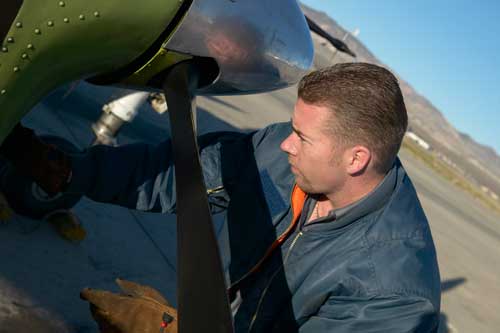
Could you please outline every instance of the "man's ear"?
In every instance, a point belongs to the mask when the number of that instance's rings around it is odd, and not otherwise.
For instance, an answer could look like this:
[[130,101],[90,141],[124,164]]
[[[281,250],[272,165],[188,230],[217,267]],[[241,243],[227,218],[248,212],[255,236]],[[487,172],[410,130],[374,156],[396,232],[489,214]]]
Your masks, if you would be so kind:
[[372,158],[372,154],[369,148],[365,146],[361,145],[357,145],[350,148],[346,151],[347,165],[347,173],[353,176],[363,173],[367,168]]

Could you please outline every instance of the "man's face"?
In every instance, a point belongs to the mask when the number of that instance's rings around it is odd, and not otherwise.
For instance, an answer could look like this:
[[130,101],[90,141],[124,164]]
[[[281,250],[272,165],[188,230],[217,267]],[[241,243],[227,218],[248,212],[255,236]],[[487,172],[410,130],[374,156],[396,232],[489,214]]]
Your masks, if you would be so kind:
[[333,117],[332,112],[326,107],[307,104],[300,99],[297,100],[292,118],[293,131],[281,144],[281,149],[287,153],[292,173],[295,175],[297,185],[304,191],[312,194],[315,193],[328,194],[333,192],[342,187],[347,177],[343,161],[343,149],[336,144],[334,136],[328,135],[324,129],[327,119]]

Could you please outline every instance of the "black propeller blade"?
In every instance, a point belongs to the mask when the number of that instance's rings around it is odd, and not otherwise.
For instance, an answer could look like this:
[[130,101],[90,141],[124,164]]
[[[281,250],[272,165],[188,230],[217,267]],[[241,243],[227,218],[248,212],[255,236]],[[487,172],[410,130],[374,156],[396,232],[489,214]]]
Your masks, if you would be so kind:
[[336,48],[340,51],[348,54],[352,56],[352,57],[356,57],[356,54],[352,51],[349,48],[344,42],[332,36],[321,28],[320,26],[307,16],[305,15],[306,20],[310,30],[316,33],[320,36],[326,39]]

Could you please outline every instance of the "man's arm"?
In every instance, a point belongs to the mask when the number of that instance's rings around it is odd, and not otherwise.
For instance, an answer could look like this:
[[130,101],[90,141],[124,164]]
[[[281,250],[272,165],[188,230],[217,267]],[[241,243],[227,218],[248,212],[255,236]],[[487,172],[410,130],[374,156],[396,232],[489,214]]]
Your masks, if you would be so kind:
[[331,297],[320,309],[317,314],[309,319],[300,327],[299,332],[304,333],[312,333],[329,332],[344,333],[363,332],[378,333],[427,332],[437,332],[439,324],[439,311],[425,298],[414,296],[407,296],[394,295],[386,297],[360,298],[342,297]]
[[[174,213],[176,200],[174,171],[171,141],[167,140],[157,145],[138,143],[119,147],[97,146],[89,148],[85,153],[72,156],[72,176],[66,192],[80,192],[95,201],[115,204],[129,208],[150,211]],[[234,153],[245,154],[244,150],[230,148],[250,139],[251,135],[231,132],[206,134],[199,138],[200,156],[205,182],[210,194],[209,201],[214,212],[226,208],[228,200],[224,187],[231,175],[228,170],[237,170],[238,156],[223,156],[223,150],[230,150]]]
[[[118,147],[94,146],[82,153],[70,156],[63,152],[55,146],[42,142],[32,131],[19,125],[0,147],[0,154],[9,159],[17,170],[36,181],[41,188],[51,195],[63,192],[82,194],[96,201],[115,204],[133,209],[175,213],[175,182],[171,141],[167,140],[155,146],[141,143]],[[242,166],[250,158],[254,158],[253,154],[256,147],[263,143],[272,128],[281,127],[277,124],[249,134],[233,132],[217,132],[200,136],[198,142],[201,163],[208,192],[209,203],[214,213],[226,209],[229,199],[226,189],[237,182],[237,178],[241,176]]]

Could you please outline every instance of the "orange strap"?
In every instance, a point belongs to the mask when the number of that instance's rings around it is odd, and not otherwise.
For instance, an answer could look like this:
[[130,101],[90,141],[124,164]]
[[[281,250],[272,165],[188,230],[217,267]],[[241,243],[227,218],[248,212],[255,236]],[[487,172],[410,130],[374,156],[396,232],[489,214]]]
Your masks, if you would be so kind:
[[291,206],[293,214],[293,218],[291,223],[287,230],[275,240],[267,250],[262,258],[254,265],[250,271],[249,271],[240,279],[229,288],[228,291],[230,295],[237,290],[242,281],[246,279],[250,276],[259,271],[265,261],[269,258],[276,248],[278,248],[290,235],[296,227],[304,205],[307,195],[306,193],[295,184],[292,191],[291,202]]

